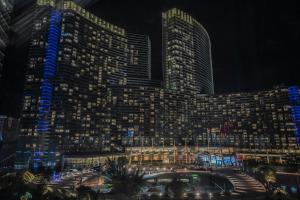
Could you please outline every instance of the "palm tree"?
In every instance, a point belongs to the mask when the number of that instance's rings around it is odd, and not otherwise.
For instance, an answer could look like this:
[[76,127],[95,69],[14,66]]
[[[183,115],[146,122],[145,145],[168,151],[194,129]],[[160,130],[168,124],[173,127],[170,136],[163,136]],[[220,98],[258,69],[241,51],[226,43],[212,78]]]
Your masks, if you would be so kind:
[[120,157],[118,157],[117,161],[119,165],[124,166],[128,164],[129,163],[128,159],[124,156]]
[[288,195],[286,191],[279,187],[277,188],[273,191],[273,193],[271,197],[272,200],[286,200],[288,199],[287,196]]
[[119,157],[116,161],[115,157],[114,159],[111,159],[108,157],[105,162],[106,169],[106,173],[111,177],[117,176],[121,176],[125,174],[126,174],[126,166],[128,163],[128,159],[125,157]]
[[96,200],[97,198],[97,194],[92,190],[91,189],[91,188],[84,186],[80,186],[77,190],[77,196],[79,200]]
[[133,173],[134,174],[129,175],[129,180],[130,184],[129,191],[131,187],[131,189],[133,194],[137,194],[141,189],[144,185],[145,184],[145,180],[143,178],[144,174],[142,172],[141,174],[139,170],[138,170]]
[[31,173],[28,171],[24,172],[22,172],[14,174],[6,175],[0,177],[1,182],[0,191],[0,199],[20,199],[21,197],[24,199],[41,199],[41,193],[38,186],[32,182],[34,180],[35,176]]
[[186,184],[182,182],[179,178],[175,177],[174,177],[172,181],[173,182],[171,182],[167,185],[166,190],[168,192],[169,196],[172,196],[177,199],[183,198],[182,197],[186,187]]
[[107,172],[108,176],[112,177],[116,175],[117,171],[117,163],[116,159],[112,159],[108,157],[105,162],[106,170],[106,174]]
[[120,156],[117,160],[117,170],[120,171],[124,171],[125,170],[127,165],[129,162],[127,158],[123,156],[121,158]]
[[260,170],[262,177],[261,176],[262,181],[266,183],[267,188],[268,192],[270,189],[270,185],[276,183],[277,179],[276,181],[276,170],[268,166],[263,166],[265,167],[261,167]]
[[131,197],[138,194],[141,189],[144,185],[145,184],[145,180],[143,178],[143,174],[140,173],[139,170],[138,170],[133,173],[130,173],[129,175],[128,171],[123,171],[126,173],[118,174],[118,175],[113,177],[113,191],[117,193],[122,193]]
[[17,173],[0,176],[0,199],[12,199],[45,200],[76,200],[76,194],[66,190],[56,189],[45,184],[45,182],[41,181],[37,185],[35,180],[38,176],[34,175],[28,171]]
[[128,159],[125,157],[119,157],[118,159],[114,159],[108,158],[105,162],[106,169],[106,173],[112,180],[113,187],[113,191],[117,193],[121,193],[130,196],[130,197],[137,194],[138,193],[145,182],[143,178],[143,174],[141,174],[139,170],[138,170],[133,173],[129,173],[126,167],[128,163]]

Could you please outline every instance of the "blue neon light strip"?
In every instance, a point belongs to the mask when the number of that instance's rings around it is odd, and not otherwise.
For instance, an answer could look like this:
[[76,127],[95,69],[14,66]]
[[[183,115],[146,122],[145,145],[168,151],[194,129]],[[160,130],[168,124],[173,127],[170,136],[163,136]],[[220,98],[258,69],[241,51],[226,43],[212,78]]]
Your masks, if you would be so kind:
[[43,80],[41,86],[41,96],[39,106],[39,116],[37,124],[37,131],[39,134],[48,133],[49,131],[49,127],[50,123],[48,117],[52,100],[53,85],[50,79],[55,76],[56,70],[57,57],[59,38],[60,40],[61,13],[55,9],[51,14],[50,23],[48,31],[48,44],[46,52],[43,75]]
[[[43,79],[41,85],[41,93],[39,105],[38,110],[39,108],[37,126],[37,130],[38,134],[43,134],[49,132],[49,126],[50,124],[48,116],[49,115],[52,99],[53,85],[51,79],[55,76],[56,72],[58,45],[60,37],[61,15],[59,11],[55,10],[51,13],[49,28],[48,31],[48,45],[46,50],[45,61],[43,70]],[[34,163],[33,161],[33,166],[36,170],[39,166],[39,162],[41,162],[41,158],[45,153],[47,154],[50,152],[41,152],[37,151],[39,152],[34,152],[33,157]]]
[[295,124],[295,135],[297,144],[300,144],[300,102],[299,89],[297,86],[293,86],[288,88],[288,95],[289,101],[291,105],[291,109],[292,119]]

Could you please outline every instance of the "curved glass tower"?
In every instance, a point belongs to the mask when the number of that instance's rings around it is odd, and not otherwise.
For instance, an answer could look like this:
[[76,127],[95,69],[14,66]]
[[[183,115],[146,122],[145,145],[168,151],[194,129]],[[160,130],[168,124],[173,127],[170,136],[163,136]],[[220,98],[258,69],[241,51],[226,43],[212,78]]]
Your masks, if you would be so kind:
[[200,23],[189,15],[178,9],[174,8],[163,13],[162,14],[162,30],[163,62],[164,84],[165,88],[182,92],[191,92],[199,94],[214,94],[213,73],[212,69],[211,48],[210,39],[208,33]]

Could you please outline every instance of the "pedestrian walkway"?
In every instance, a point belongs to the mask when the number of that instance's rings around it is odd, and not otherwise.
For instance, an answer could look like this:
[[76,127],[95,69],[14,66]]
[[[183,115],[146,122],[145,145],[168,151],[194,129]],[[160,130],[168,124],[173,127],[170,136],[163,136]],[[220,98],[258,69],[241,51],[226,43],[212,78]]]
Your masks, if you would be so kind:
[[265,188],[260,182],[253,178],[245,174],[241,174],[239,171],[230,169],[227,169],[222,172],[234,186],[234,191],[232,194],[232,196],[236,196],[236,197],[240,196],[247,197],[257,197],[265,194],[266,190]]

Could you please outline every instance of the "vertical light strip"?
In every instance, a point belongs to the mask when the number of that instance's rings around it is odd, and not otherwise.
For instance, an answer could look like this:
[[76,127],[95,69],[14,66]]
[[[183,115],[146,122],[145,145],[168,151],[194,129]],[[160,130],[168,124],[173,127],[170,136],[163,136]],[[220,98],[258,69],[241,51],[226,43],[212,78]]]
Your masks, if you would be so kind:
[[[41,95],[39,104],[39,108],[37,126],[37,134],[43,135],[49,133],[50,127],[49,129],[50,123],[49,118],[50,110],[52,99],[53,87],[52,78],[55,77],[56,72],[58,45],[60,37],[61,14],[58,10],[53,10],[51,14],[50,22],[48,32],[48,45],[46,51],[45,61],[44,65],[43,78],[41,85]],[[44,152],[45,154],[50,153],[48,152]]]
[[289,101],[291,105],[291,109],[292,119],[295,125],[295,132],[296,142],[299,146],[300,142],[300,103],[299,88],[296,86],[292,86],[288,88],[288,93]]

